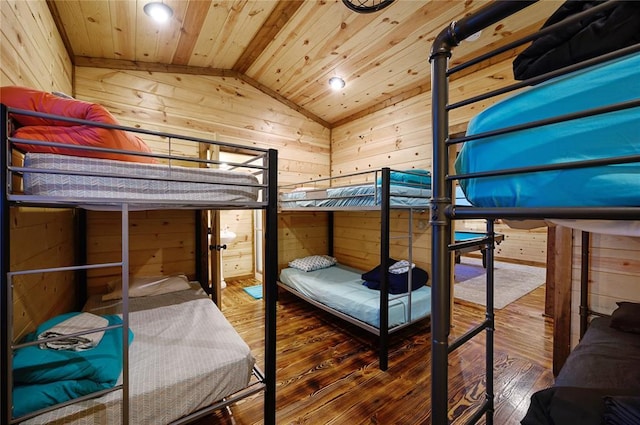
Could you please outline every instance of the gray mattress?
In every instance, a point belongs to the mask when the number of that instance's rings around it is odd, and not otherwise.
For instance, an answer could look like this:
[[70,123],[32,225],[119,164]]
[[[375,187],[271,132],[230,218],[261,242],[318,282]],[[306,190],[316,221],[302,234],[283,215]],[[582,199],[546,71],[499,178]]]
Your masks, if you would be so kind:
[[619,331],[610,327],[608,318],[595,318],[591,322],[582,340],[571,353],[555,381],[555,386],[592,388],[606,388],[637,389],[640,395],[640,335],[633,333]]
[[[188,290],[151,297],[130,298],[130,325],[134,338],[129,350],[130,410],[129,424],[166,424],[213,403],[246,387],[249,383],[255,361],[249,348],[211,300],[194,291]],[[119,424],[121,420],[121,389],[104,396],[64,407],[33,418],[23,424]],[[121,301],[99,302],[100,296],[89,300],[84,309],[95,314],[112,314],[120,311]]]
[[[365,184],[361,185],[328,188],[304,191],[294,191],[279,194],[280,207],[285,209],[306,208],[373,207],[380,207],[382,197],[382,190],[380,184]],[[431,196],[431,190],[423,186],[410,187],[412,186],[390,184],[390,206],[395,207],[427,207]]]
[[256,177],[248,173],[219,169],[172,166],[101,159],[76,157],[65,155],[29,153],[25,156],[24,167],[33,168],[35,172],[25,172],[23,184],[25,194],[40,197],[61,198],[85,200],[90,204],[94,200],[132,201],[149,202],[176,201],[207,201],[213,203],[233,203],[254,202],[258,199],[259,186]]
[[[328,268],[307,272],[292,268],[285,268],[281,271],[280,278],[281,282],[301,294],[320,303],[379,329],[380,325],[380,291],[372,290],[364,286],[360,275],[364,272],[342,265],[337,265]],[[431,287],[425,286],[411,292],[411,299],[408,294],[389,295],[389,328],[415,321],[430,316],[431,298]]]

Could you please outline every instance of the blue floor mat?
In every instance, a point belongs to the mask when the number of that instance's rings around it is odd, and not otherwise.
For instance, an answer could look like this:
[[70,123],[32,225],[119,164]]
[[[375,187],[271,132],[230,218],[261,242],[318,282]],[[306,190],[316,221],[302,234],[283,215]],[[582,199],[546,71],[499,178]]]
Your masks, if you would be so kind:
[[262,299],[263,290],[262,289],[262,285],[254,285],[256,286],[245,287],[242,289],[255,299]]

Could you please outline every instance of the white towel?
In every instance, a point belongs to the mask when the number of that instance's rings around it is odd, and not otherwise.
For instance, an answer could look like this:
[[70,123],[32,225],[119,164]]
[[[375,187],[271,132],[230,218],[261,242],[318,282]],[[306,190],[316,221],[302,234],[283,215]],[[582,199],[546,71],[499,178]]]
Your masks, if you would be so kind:
[[[38,335],[38,340],[54,337],[69,335],[80,332],[108,326],[108,321],[106,318],[90,313],[83,312],[70,318],[47,330]],[[49,341],[39,344],[40,349],[46,349],[80,351],[90,349],[96,346],[100,341],[104,335],[104,331],[100,331],[78,336],[73,336],[53,341]]]
[[412,263],[411,264],[406,260],[400,260],[389,267],[389,272],[393,274],[401,274],[406,273],[409,271],[409,267],[414,268],[416,264]]

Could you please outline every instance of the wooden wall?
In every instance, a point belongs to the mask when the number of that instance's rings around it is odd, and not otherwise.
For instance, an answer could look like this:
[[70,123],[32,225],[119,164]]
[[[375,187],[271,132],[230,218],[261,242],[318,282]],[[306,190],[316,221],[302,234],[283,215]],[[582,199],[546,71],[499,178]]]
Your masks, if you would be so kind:
[[45,1],[2,0],[0,4],[1,22],[0,35],[1,33],[0,54],[2,64],[0,68],[0,86],[15,85],[29,87],[47,91],[59,91],[72,94],[72,78],[73,68]]
[[[590,287],[589,300],[591,309],[601,313],[610,314],[616,307],[616,301],[625,301],[640,302],[640,237],[636,237],[596,234],[592,232],[589,250],[590,252],[589,259],[590,263],[589,278]],[[580,273],[582,239],[581,232],[576,230],[573,234],[573,257],[571,303],[572,307],[571,318],[571,343],[573,347],[579,340]]]
[[[546,263],[547,241],[547,227],[523,228],[513,227],[498,219],[495,223],[495,231],[504,235],[504,239],[500,244],[496,245],[495,254],[496,258],[502,261],[541,267],[545,267]],[[486,231],[486,220],[463,220],[458,223],[458,229],[481,231]],[[473,253],[468,255],[480,258],[480,254]]]
[[[242,145],[278,149],[279,170],[278,175],[279,183],[283,184],[329,176],[330,131],[240,80],[233,78],[80,67],[75,70],[75,93],[78,98],[101,103],[111,111],[122,124],[218,140]],[[245,276],[253,272],[253,236],[248,228],[253,226],[251,212],[228,211],[221,214],[220,223],[236,233],[238,238],[223,255],[223,272],[225,279],[237,276]],[[167,140],[147,138],[147,142],[155,152],[167,151]],[[180,237],[186,243],[193,234]],[[301,250],[303,240],[293,243]],[[146,261],[145,257],[135,260],[136,264]],[[185,154],[198,155],[194,152],[183,149]],[[280,246],[290,246],[286,241],[281,241]],[[114,245],[107,250],[120,250]],[[99,223],[91,221],[89,226],[95,226]],[[290,237],[298,238],[294,231]],[[185,249],[184,255],[191,254]]]
[[[17,0],[1,0],[0,5],[1,24],[0,29],[0,86],[12,85],[25,86],[48,91],[72,92],[72,65],[45,2],[37,2]],[[10,256],[10,266],[13,271],[33,268],[67,266],[74,264],[73,240],[75,235],[73,211],[65,209],[12,208],[10,230],[11,243]],[[73,274],[67,272],[20,276],[15,280],[13,329],[16,339],[34,329],[36,325],[50,317],[75,308],[76,298]]]

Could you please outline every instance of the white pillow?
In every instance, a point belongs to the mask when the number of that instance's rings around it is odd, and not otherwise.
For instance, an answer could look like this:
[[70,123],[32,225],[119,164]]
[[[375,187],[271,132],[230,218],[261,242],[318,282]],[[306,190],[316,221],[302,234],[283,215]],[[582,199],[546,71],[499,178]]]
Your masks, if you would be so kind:
[[295,268],[303,271],[307,272],[320,269],[327,268],[336,264],[336,258],[326,255],[314,255],[312,256],[308,256],[303,258],[299,258],[289,262],[289,267]]
[[[185,275],[175,275],[173,276],[162,276],[140,277],[134,277],[130,279],[129,290],[129,297],[139,297],[157,295],[189,289],[192,287]],[[102,296],[102,301],[122,299],[122,283],[120,278],[114,282],[110,282],[109,286],[114,285],[112,291]]]

